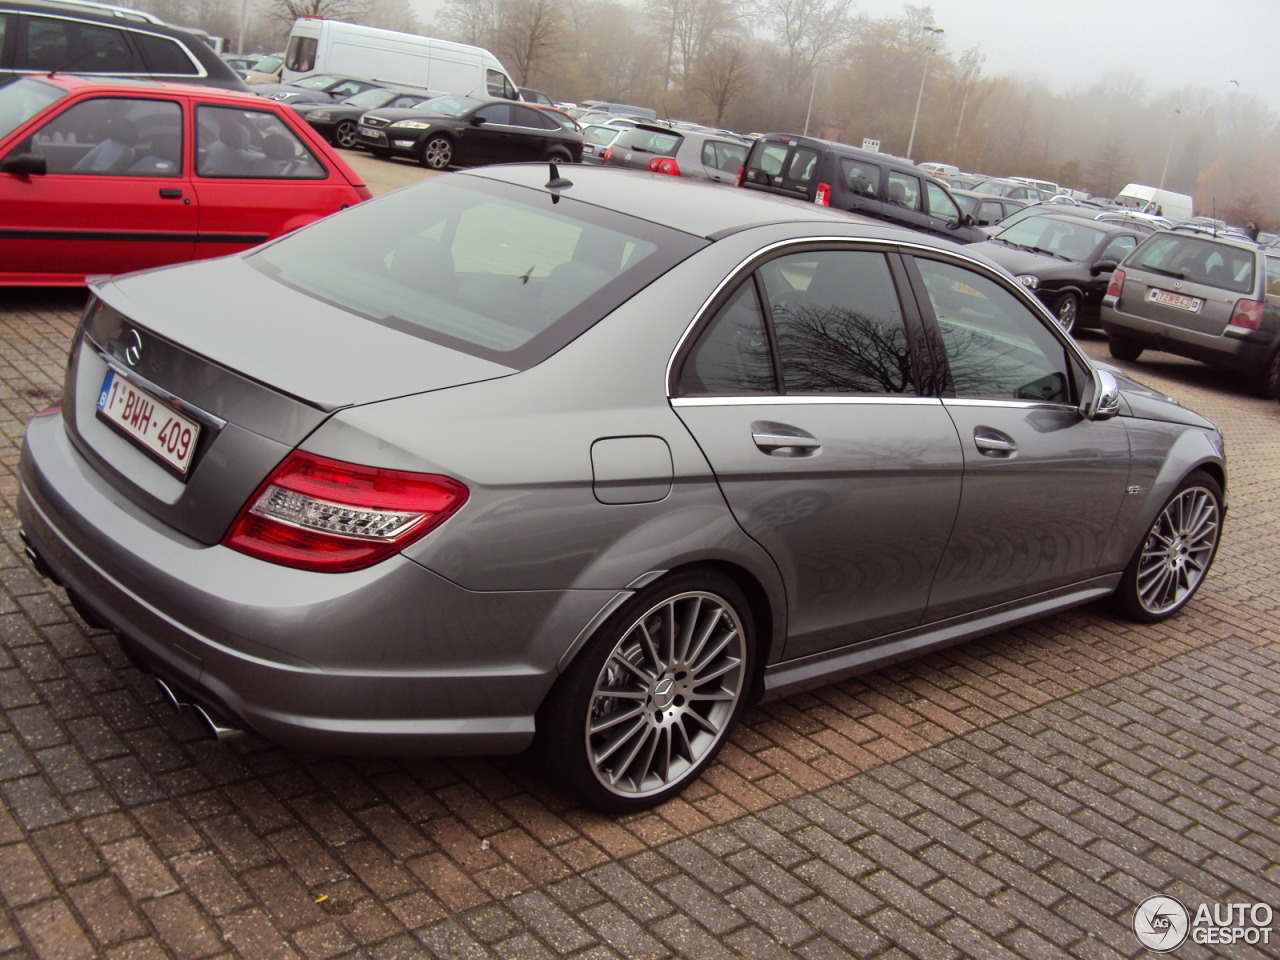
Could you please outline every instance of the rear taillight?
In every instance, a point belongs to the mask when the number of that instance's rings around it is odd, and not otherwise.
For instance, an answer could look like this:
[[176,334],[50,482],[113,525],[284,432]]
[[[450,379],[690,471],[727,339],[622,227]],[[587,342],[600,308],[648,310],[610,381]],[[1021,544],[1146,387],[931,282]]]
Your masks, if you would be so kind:
[[1229,321],[1229,326],[1253,330],[1261,329],[1264,312],[1264,306],[1262,302],[1245,299],[1240,299],[1236,304]]
[[673,176],[680,176],[679,166],[675,160],[671,158],[654,158],[648,163],[648,170],[655,172]]
[[831,198],[831,184],[819,182],[816,189],[814,200],[815,204],[826,206],[830,206]]
[[1117,269],[1113,273],[1107,289],[1107,295],[1118,298],[1121,296],[1125,279],[1125,275],[1124,271]]
[[736,177],[735,186],[740,187],[743,185],[745,174],[745,165],[740,167]]
[[225,546],[258,558],[291,567],[324,572],[342,572],[365,568],[403,549],[450,517],[466,500],[469,492],[463,484],[445,477],[350,464],[295,451],[287,457],[249,500],[222,541]]
[[602,162],[612,162],[613,150],[611,146],[605,148],[601,155]]

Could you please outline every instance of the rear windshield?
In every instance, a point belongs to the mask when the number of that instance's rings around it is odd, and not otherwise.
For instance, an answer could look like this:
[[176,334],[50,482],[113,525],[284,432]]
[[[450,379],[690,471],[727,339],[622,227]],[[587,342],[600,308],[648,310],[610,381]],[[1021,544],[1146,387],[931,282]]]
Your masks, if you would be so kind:
[[674,156],[683,138],[681,134],[671,131],[655,131],[637,127],[626,132],[619,141],[619,145],[635,152],[667,157]]
[[1155,272],[1164,276],[1200,283],[1239,293],[1251,293],[1255,286],[1256,253],[1212,240],[1170,233],[1158,233],[1146,239],[1125,261],[1126,265]]
[[254,268],[303,293],[379,323],[470,354],[522,370],[550,356],[657,277],[706,244],[707,240],[540,190],[455,174],[432,179],[383,199],[367,202],[266,246],[246,257]]

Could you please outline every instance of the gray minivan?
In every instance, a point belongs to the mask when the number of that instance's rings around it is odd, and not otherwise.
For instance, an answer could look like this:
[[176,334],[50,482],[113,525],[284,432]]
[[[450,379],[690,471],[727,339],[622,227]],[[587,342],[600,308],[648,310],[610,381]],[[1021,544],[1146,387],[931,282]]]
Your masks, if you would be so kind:
[[962,243],[982,241],[988,238],[968,214],[964,214],[944,184],[907,161],[821,139],[772,132],[757,139],[737,180],[740,187],[766,191],[879,219]]
[[127,78],[146,78],[199,84],[240,91],[249,89],[241,77],[205,42],[196,35],[142,11],[81,0],[0,0],[0,86],[29,74],[59,72]]

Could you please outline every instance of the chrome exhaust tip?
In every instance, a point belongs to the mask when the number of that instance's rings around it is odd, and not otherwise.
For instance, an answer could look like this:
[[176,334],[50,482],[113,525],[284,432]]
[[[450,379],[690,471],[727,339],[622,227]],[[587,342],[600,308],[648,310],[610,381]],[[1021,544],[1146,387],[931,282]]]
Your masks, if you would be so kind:
[[153,677],[153,681],[161,693],[163,698],[172,708],[175,713],[180,713],[184,705],[188,705],[179,696],[168,683],[158,677]]
[[238,739],[244,736],[244,731],[232,725],[218,714],[198,704],[190,704],[196,715],[218,741],[225,742]]

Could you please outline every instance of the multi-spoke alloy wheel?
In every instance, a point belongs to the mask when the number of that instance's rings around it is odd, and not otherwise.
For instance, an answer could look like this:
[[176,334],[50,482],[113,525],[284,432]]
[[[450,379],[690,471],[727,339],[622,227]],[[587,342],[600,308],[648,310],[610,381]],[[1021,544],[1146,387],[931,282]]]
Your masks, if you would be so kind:
[[1152,622],[1166,618],[1185,605],[1203,581],[1215,554],[1221,534],[1222,494],[1220,486],[1209,476],[1197,472],[1188,477],[1165,505],[1153,523],[1125,573],[1116,597],[1125,612],[1136,619]]
[[745,601],[733,583],[707,573],[698,587],[676,580],[654,593],[635,598],[566,675],[557,702],[546,717],[553,761],[562,767],[571,786],[596,806],[616,811],[643,809],[675,795],[695,779],[722,745],[746,693],[752,643]]
[[446,170],[451,163],[453,154],[453,143],[447,137],[439,136],[434,136],[421,147],[419,155],[419,161],[421,165],[433,170]]

